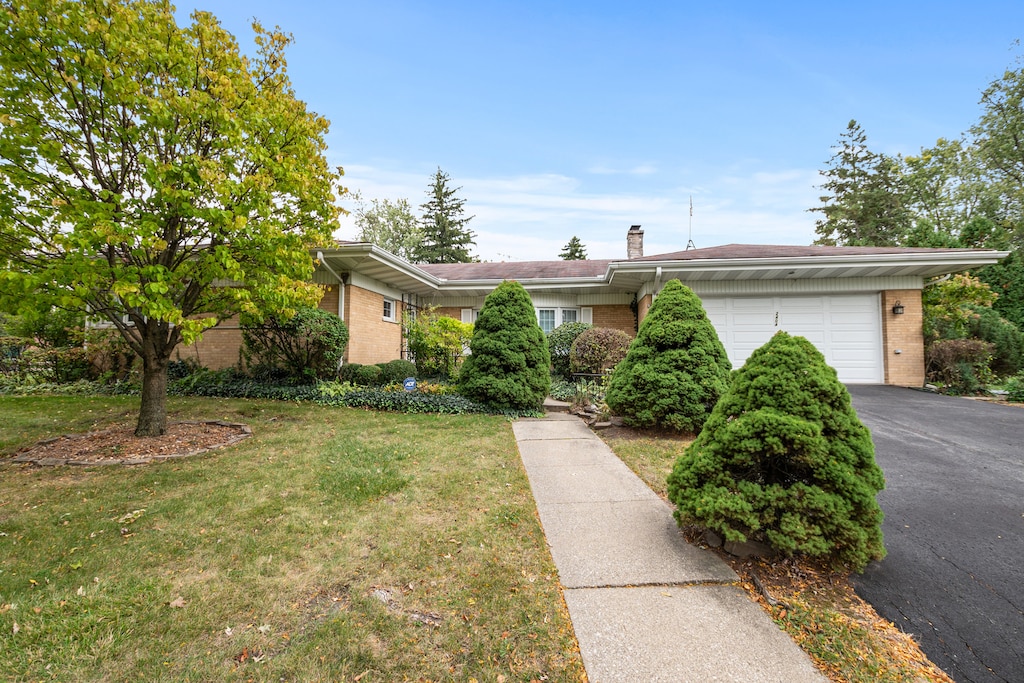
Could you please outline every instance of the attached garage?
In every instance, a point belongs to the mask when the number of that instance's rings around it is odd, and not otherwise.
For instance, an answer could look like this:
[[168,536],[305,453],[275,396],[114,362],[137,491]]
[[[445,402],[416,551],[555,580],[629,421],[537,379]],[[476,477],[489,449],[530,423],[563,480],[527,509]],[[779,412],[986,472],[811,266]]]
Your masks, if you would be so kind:
[[805,337],[821,351],[829,365],[835,368],[841,381],[854,384],[882,383],[884,379],[882,320],[879,293],[813,296],[702,297],[703,304],[723,343],[734,367],[740,367],[751,354],[779,330]]

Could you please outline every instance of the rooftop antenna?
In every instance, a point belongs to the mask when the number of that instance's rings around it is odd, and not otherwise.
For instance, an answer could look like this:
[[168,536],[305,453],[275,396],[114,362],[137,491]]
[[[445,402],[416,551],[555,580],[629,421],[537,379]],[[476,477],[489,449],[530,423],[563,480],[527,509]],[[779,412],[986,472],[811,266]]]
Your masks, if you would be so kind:
[[685,250],[687,251],[693,249],[697,249],[692,239],[692,229],[693,207],[692,195],[690,195],[689,200],[689,228],[688,241]]

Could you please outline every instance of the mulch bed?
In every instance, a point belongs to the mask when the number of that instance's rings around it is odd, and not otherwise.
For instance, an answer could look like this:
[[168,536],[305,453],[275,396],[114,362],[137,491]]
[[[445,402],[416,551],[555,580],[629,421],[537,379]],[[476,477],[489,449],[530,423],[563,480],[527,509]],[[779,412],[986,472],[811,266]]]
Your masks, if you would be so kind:
[[65,465],[138,465],[193,456],[237,443],[252,435],[251,428],[246,424],[218,421],[185,421],[169,424],[165,434],[157,437],[136,437],[133,426],[123,425],[84,434],[69,434],[44,440],[16,452],[10,461],[44,466]]

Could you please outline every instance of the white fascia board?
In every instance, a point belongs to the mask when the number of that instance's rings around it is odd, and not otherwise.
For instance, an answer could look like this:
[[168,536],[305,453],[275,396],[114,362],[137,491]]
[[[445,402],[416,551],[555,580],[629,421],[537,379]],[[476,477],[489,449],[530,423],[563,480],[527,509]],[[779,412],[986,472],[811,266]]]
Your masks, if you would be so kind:
[[371,243],[357,243],[337,247],[312,250],[315,259],[321,253],[325,260],[332,256],[343,258],[363,257],[363,260],[372,260],[383,264],[403,275],[435,289],[440,282],[438,278],[405,261],[399,257]]
[[401,300],[403,292],[382,282],[353,271],[350,275],[348,284],[368,291],[373,292],[394,300]]
[[[603,277],[571,278],[521,279],[514,280],[528,291],[538,291],[555,289],[576,288],[584,289],[603,288],[608,286],[608,280]],[[501,279],[457,280],[447,280],[441,279],[439,289],[442,293],[451,293],[463,290],[476,290],[484,288],[495,288],[506,280]]]
[[653,276],[659,268],[665,272],[697,272],[710,270],[739,272],[753,270],[819,270],[828,268],[913,266],[928,267],[940,266],[952,272],[996,263],[1009,255],[1009,251],[954,251],[931,253],[926,252],[890,254],[818,255],[814,256],[720,259],[703,259],[664,261],[625,261],[609,264],[607,281],[613,280],[615,272],[630,273],[649,273]]

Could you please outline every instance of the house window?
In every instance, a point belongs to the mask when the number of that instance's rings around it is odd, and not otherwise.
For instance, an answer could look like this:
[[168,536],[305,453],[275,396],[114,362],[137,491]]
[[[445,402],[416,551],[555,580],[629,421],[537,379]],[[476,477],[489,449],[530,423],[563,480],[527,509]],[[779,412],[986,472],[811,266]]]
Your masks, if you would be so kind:
[[537,310],[538,322],[540,326],[545,333],[549,333],[559,325],[568,322],[577,322],[580,318],[578,308],[541,308]]
[[556,313],[555,309],[538,309],[538,321],[541,328],[545,333],[551,332],[555,327]]
[[396,310],[394,299],[384,298],[383,303],[383,320],[391,322],[396,322],[395,312]]

